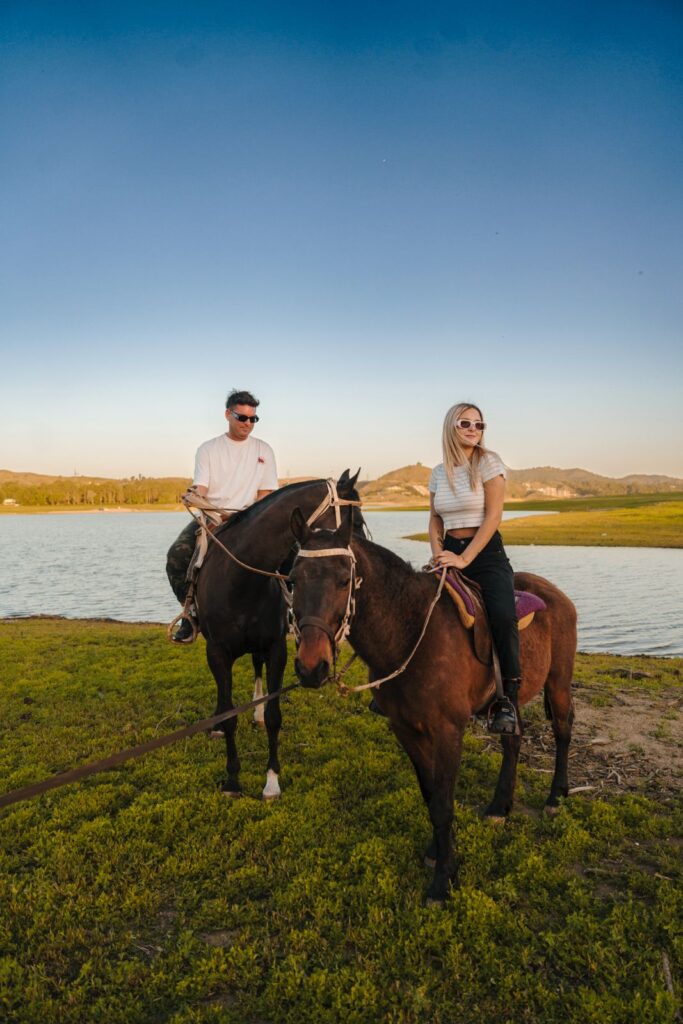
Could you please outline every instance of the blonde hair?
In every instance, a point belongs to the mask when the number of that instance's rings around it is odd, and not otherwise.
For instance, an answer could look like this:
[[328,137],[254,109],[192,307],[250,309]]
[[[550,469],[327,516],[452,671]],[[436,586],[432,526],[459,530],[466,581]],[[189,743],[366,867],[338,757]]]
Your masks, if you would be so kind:
[[444,419],[442,439],[443,462],[446,475],[452,490],[455,492],[455,469],[463,465],[467,467],[470,486],[471,491],[475,489],[480,479],[480,463],[487,450],[481,442],[474,449],[471,460],[467,458],[464,447],[457,436],[456,422],[463,417],[467,410],[473,408],[478,412],[482,422],[484,418],[478,406],[473,403],[461,402],[451,406]]

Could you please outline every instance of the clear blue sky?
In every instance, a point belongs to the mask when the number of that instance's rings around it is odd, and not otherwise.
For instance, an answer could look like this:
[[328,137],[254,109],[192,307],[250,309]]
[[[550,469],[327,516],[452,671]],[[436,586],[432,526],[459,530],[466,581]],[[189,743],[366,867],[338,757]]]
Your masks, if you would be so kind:
[[490,424],[488,442],[514,467],[550,464],[607,473],[658,472],[683,476],[682,356],[683,6],[672,2],[402,4],[33,2],[5,0],[0,9],[2,264],[0,268],[0,469],[107,475],[189,475],[196,445],[221,431],[224,395],[231,386],[252,388],[262,400],[260,434],[275,447],[281,474],[325,474],[360,465],[369,477],[413,461],[439,461],[441,421],[448,406],[463,397],[480,403]]

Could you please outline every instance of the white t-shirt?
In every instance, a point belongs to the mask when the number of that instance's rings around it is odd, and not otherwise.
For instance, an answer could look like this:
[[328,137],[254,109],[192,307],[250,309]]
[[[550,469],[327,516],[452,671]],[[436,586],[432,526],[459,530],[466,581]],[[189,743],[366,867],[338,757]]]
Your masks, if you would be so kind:
[[483,484],[499,475],[507,477],[505,466],[497,453],[488,450],[483,456],[479,464],[480,480],[474,490],[470,489],[468,465],[457,466],[454,471],[455,492],[451,487],[443,463],[434,467],[429,482],[429,490],[434,496],[434,510],[441,517],[446,530],[480,526],[484,522],[485,512],[485,497]]
[[276,490],[278,485],[275,457],[272,448],[265,442],[251,435],[242,441],[234,441],[225,433],[205,442],[197,449],[193,484],[208,487],[207,498],[221,509],[240,510],[254,504],[259,490]]

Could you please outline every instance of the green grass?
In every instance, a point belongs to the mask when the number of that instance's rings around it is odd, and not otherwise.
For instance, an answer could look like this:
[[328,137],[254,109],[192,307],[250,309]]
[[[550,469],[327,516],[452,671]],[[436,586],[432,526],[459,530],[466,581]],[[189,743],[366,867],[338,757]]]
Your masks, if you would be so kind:
[[[556,515],[526,517],[502,522],[500,529],[505,543],[511,545],[571,545],[683,548],[683,502],[663,503],[599,511],[569,512]],[[428,533],[418,533],[405,539],[428,541]]]
[[643,493],[627,495],[616,495],[592,496],[569,499],[544,499],[513,501],[509,501],[505,503],[506,510],[529,511],[589,512],[603,509],[631,508],[671,501],[679,503],[683,501],[683,492],[661,492],[659,493]]
[[[0,1020],[11,1022],[150,1024],[347,1022],[401,1024],[560,1024],[671,1024],[677,1012],[662,970],[664,954],[680,986],[681,922],[680,856],[681,808],[674,800],[625,795],[601,800],[582,793],[568,801],[554,821],[540,815],[549,777],[520,767],[518,809],[503,829],[492,828],[478,817],[492,789],[500,759],[469,733],[457,791],[456,822],[462,884],[442,913],[424,908],[426,878],[420,860],[428,835],[427,817],[407,760],[383,722],[365,711],[367,697],[342,699],[330,687],[318,693],[297,691],[283,705],[281,802],[270,806],[258,800],[265,774],[265,736],[243,721],[238,729],[246,798],[230,803],[217,790],[224,768],[224,745],[198,736],[118,769],[2,812],[0,859]],[[152,737],[211,713],[215,694],[201,644],[180,651],[165,643],[159,627],[43,620],[0,622],[3,790],[8,790]],[[611,669],[646,665],[651,678],[618,680],[618,685],[657,689],[680,681],[681,660],[579,657],[577,676],[587,688],[593,678],[615,681]],[[236,696],[243,701],[251,695],[247,660],[236,669]]]

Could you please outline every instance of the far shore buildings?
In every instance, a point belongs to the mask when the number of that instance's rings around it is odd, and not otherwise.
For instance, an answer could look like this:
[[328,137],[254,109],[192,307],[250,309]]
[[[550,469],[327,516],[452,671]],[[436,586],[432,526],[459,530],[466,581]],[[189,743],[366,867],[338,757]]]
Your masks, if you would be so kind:
[[3,501],[3,505],[6,506],[16,506],[19,504],[17,500],[13,498],[5,498]]

